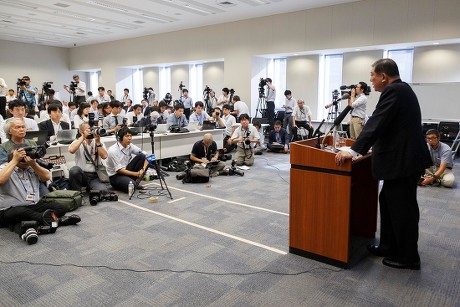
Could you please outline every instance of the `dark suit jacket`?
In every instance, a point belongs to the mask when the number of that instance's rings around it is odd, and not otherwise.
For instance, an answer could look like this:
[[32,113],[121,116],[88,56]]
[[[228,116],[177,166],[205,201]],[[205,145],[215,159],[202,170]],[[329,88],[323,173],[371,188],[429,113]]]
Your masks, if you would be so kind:
[[421,113],[419,104],[415,94],[409,85],[398,79],[383,90],[375,110],[370,118],[367,122],[358,138],[351,148],[355,151],[361,154],[366,154],[372,146],[373,174],[375,178],[389,180],[398,178],[402,178],[423,173],[424,169],[431,165],[431,160],[422,131],[421,124]]
[[[284,145],[288,145],[289,143],[288,133],[287,133],[286,129],[282,128],[281,128],[279,133],[280,135],[280,140],[281,138],[280,144]],[[276,134],[275,130],[272,130],[269,135],[269,144],[273,144],[272,143],[277,141],[276,138]]]
[[[42,131],[46,130],[48,133],[47,140],[49,140],[51,136],[55,135],[54,128],[51,119],[48,120],[44,121],[43,121],[38,124],[39,130]],[[71,129],[68,123],[61,121],[60,124],[62,129],[65,130]]]

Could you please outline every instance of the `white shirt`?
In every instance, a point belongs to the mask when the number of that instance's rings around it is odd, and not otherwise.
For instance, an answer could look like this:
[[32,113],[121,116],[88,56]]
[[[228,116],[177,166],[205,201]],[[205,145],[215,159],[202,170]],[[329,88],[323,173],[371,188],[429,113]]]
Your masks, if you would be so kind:
[[7,91],[8,91],[7,86],[7,85],[2,77],[1,79],[0,77],[0,97],[6,97]]
[[138,122],[144,117],[142,113],[138,114],[140,115],[135,115],[134,111],[133,111],[126,113],[126,116],[128,125],[132,125],[133,123],[133,118],[136,117],[137,117],[136,123],[137,122]]
[[356,96],[355,100],[352,104],[352,108],[353,108],[351,112],[351,116],[355,116],[360,118],[363,119],[366,117],[366,110],[367,98],[364,93],[361,94]]
[[223,115],[222,118],[224,121],[226,126],[225,133],[226,135],[231,136],[232,132],[232,126],[236,124],[236,120],[234,116],[229,114],[230,115]]
[[103,96],[98,95],[96,98],[97,99],[99,104],[107,102],[111,102],[110,96],[108,94],[104,94]]
[[[32,119],[25,117],[23,118],[26,129],[26,131],[39,131],[38,125],[36,121]],[[5,121],[8,121],[14,118],[10,118]]]
[[82,81],[79,81],[75,90],[75,95],[78,96],[86,96],[86,83]]
[[[78,148],[75,153],[75,165],[80,167],[84,172],[90,172],[94,173],[96,170],[94,165],[87,156],[84,149],[85,145],[87,149],[92,158],[98,165],[101,164],[102,159],[98,154],[97,159],[96,161],[96,153],[97,151],[95,139],[93,139],[89,145],[85,140]],[[72,144],[78,142],[78,139],[72,142]],[[106,148],[103,142],[101,141],[103,148]]]
[[125,169],[133,156],[143,151],[140,148],[133,144],[129,144],[126,148],[122,146],[118,141],[108,149],[108,155],[106,167],[107,172],[109,176],[112,176],[118,173],[116,172],[121,169]]
[[309,107],[305,105],[304,105],[302,109],[301,110],[297,104],[294,108],[294,110],[292,116],[294,117],[296,121],[307,121],[308,123],[308,116],[312,117],[311,116],[311,114],[312,114]]
[[[239,138],[243,136],[244,138],[248,133],[249,135],[248,136],[250,140],[259,140],[259,133],[255,127],[253,126],[249,126],[246,130],[242,128],[241,124],[240,126],[236,128],[231,137],[231,139],[235,139]],[[238,142],[237,146],[244,148],[244,143],[242,142]],[[251,147],[252,147],[256,144],[252,143],[251,143]]]
[[285,104],[283,104],[292,108],[285,108],[285,113],[287,114],[292,113],[294,108],[295,108],[296,104],[296,101],[292,96],[291,99],[287,99],[286,97],[285,102]]
[[238,111],[237,112],[237,116],[241,115],[242,114],[246,114],[250,115],[249,110],[249,109],[246,103],[242,101],[237,101],[234,105],[234,110]]
[[80,125],[84,122],[88,122],[89,120],[89,118],[85,116],[83,117],[81,117],[77,114],[74,118],[74,127],[75,129],[79,129]]

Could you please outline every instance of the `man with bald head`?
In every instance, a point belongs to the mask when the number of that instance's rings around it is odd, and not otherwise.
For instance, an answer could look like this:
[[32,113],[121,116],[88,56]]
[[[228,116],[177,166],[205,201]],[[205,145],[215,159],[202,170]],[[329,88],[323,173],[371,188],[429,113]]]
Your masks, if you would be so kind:
[[218,176],[220,171],[224,169],[225,165],[222,161],[217,162],[219,153],[216,142],[213,139],[212,134],[206,133],[201,140],[196,142],[193,146],[192,151],[190,156],[190,160],[194,163],[194,168],[201,168],[210,167],[210,177]]

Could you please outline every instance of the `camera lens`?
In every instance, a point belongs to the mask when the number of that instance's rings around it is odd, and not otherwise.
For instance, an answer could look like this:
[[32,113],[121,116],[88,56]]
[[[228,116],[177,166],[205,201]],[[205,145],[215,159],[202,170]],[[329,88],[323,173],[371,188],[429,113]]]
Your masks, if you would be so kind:
[[90,205],[93,206],[97,205],[99,201],[99,197],[97,196],[94,196],[90,197]]

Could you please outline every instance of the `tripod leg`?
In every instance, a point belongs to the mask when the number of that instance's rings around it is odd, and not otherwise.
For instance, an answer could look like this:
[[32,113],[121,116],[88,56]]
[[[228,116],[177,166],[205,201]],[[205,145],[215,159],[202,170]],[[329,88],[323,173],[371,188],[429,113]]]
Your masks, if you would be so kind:
[[[155,168],[157,172],[157,176],[158,176],[160,183],[162,189],[166,189],[169,195],[170,199],[173,199],[172,195],[168,187],[163,175],[159,166],[156,160],[155,161]],[[164,183],[164,188],[163,186]]]

